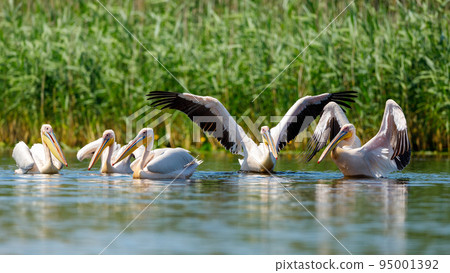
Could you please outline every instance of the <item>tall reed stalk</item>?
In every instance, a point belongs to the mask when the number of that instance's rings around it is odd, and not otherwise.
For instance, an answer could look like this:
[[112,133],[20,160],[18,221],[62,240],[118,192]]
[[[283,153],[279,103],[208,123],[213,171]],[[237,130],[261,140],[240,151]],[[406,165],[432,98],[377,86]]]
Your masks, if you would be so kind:
[[[318,34],[346,5],[349,1],[247,1],[190,1],[138,0],[133,1],[102,1],[109,9],[192,93],[215,96],[222,101],[233,115],[245,114],[255,119],[260,116],[283,115],[299,96],[351,89],[359,91],[359,98],[348,115],[363,139],[368,140],[379,129],[385,101],[389,98],[396,100],[405,110],[414,150],[449,151],[449,92],[450,86],[449,1],[356,1],[252,104],[252,99],[312,41]],[[28,142],[37,141],[39,126],[45,122],[51,123],[61,141],[70,146],[78,146],[99,136],[104,129],[113,128],[123,143],[125,136],[125,118],[147,104],[144,94],[152,90],[184,91],[178,82],[173,78],[95,1],[81,0],[55,1],[33,0],[16,1],[10,0],[0,2],[0,94],[2,101],[0,127],[0,141],[9,146],[22,139]],[[191,145],[192,123],[179,113],[170,122],[172,145]],[[164,134],[167,126],[157,127],[159,135]]]

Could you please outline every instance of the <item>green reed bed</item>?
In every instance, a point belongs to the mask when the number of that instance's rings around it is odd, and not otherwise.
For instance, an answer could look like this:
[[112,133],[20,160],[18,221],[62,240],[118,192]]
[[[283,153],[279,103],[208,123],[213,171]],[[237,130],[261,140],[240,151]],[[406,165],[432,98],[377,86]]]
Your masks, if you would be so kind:
[[[251,102],[350,1],[205,1],[101,1],[173,74],[191,93],[215,96],[224,103],[232,115],[246,115],[255,121],[259,116],[283,115],[299,96],[351,89],[359,91],[359,97],[348,114],[363,139],[367,140],[378,131],[386,99],[392,98],[402,106],[406,115],[414,150],[448,151],[449,143],[450,89],[449,1],[359,1],[351,6],[253,103]],[[145,94],[152,90],[184,91],[180,84],[174,79],[95,1],[26,1],[1,1],[0,6],[0,85],[2,102],[0,126],[0,142],[10,146],[20,139],[30,142],[38,140],[40,124],[47,122],[52,124],[59,139],[69,146],[78,146],[99,136],[107,128],[115,129],[120,142],[124,142],[127,116],[146,105]],[[192,146],[192,124],[185,116],[175,112],[175,118],[156,128],[160,136],[170,127],[171,145]],[[217,146],[205,139],[205,144],[196,144],[197,148]]]

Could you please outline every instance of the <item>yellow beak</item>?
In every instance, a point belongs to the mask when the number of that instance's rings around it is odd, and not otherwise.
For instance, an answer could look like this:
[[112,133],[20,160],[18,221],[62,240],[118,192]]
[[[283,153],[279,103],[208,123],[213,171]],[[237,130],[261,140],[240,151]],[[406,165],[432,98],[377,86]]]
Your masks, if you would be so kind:
[[106,148],[107,147],[109,147],[112,143],[114,141],[113,138],[108,138],[110,139],[104,139],[102,143],[99,148],[98,147],[96,151],[93,156],[88,167],[88,169],[89,171],[98,160]]
[[46,132],[42,134],[42,137],[44,142],[47,146],[52,154],[61,162],[67,167],[68,165],[61,148],[53,132],[52,131],[50,132]]
[[340,131],[336,137],[331,141],[322,154],[319,159],[317,163],[319,164],[327,155],[329,152],[333,150],[337,146],[339,142],[346,138],[345,136],[350,132],[344,131]]
[[112,165],[114,166],[116,164],[126,158],[130,155],[137,149],[144,144],[144,142],[146,138],[146,136],[139,134],[124,150],[114,162]]
[[262,134],[262,135],[269,147],[270,152],[271,151],[275,158],[276,160],[278,157],[278,155],[277,150],[275,146],[274,141],[270,133],[270,131],[267,131]]

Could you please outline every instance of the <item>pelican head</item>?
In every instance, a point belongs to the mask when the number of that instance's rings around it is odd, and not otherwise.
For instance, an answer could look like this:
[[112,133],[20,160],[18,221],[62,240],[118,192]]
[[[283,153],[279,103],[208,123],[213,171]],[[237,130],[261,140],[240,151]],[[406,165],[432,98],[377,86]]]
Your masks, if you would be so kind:
[[105,149],[113,144],[115,140],[115,134],[113,130],[105,130],[102,136],[102,144],[98,147],[93,156],[88,167],[88,169],[89,171],[98,160]]
[[344,143],[353,138],[355,134],[356,130],[353,124],[345,124],[340,130],[333,140],[331,141],[324,151],[320,157],[318,161],[318,163],[320,163],[330,151],[334,150],[340,142]]
[[139,133],[126,147],[112,165],[114,166],[117,163],[124,159],[130,155],[137,149],[141,146],[144,145],[144,147],[150,151],[153,147],[154,133],[152,128],[143,128]]
[[48,147],[51,153],[61,162],[67,167],[68,165],[64,155],[60,146],[53,131],[52,127],[48,124],[44,124],[41,128],[41,138],[43,142],[44,145]]
[[274,141],[272,137],[268,126],[263,126],[261,129],[261,136],[262,134],[264,144],[268,146],[269,150],[273,155],[277,160],[278,156],[277,150],[275,146]]

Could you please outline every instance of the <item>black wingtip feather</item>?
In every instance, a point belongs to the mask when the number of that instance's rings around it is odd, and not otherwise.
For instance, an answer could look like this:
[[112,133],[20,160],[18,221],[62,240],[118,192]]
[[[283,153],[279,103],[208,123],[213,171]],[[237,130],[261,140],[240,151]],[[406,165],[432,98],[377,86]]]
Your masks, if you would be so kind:
[[[150,105],[162,109],[172,109],[180,111],[184,113],[194,122],[194,116],[207,116],[205,117],[215,116],[207,106],[198,104],[181,96],[182,93],[166,91],[152,91],[147,94],[147,100],[151,100]],[[240,146],[234,141],[229,132],[225,129],[225,125],[217,121],[215,122],[201,122],[197,123],[202,130],[213,135],[225,148],[236,154],[240,152]],[[222,135],[218,136],[216,133],[217,126],[222,126]]]
[[352,90],[349,90],[345,91],[341,91],[333,93],[331,94],[337,94],[335,95],[342,94],[356,94],[359,92]]
[[342,92],[331,93],[331,95],[330,100],[335,102],[344,107],[351,108],[349,104],[345,103],[348,102],[352,102],[356,101],[353,99],[357,97],[357,92],[352,90],[348,90],[350,91],[340,91]]
[[346,103],[339,100],[334,100],[334,102],[336,102],[338,104],[347,108],[351,108],[349,104]]
[[407,151],[404,153],[395,157],[394,159],[398,170],[402,170],[403,169],[409,164],[411,156],[411,149],[409,145],[408,146]]

